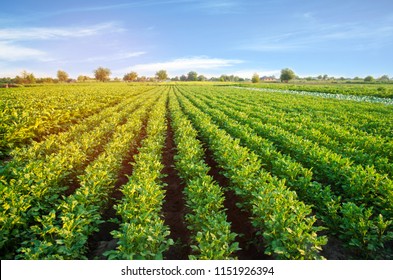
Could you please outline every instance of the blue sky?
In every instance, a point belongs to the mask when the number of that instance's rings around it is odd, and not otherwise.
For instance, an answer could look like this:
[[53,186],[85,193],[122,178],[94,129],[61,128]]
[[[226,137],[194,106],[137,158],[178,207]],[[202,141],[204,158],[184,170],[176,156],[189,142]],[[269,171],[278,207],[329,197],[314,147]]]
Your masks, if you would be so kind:
[[166,69],[170,77],[194,71],[209,77],[231,74],[250,78],[255,71],[261,75],[279,75],[280,70],[287,67],[292,69],[300,76],[313,76],[322,75],[351,77],[371,75],[378,77],[385,74],[393,78],[393,0],[387,0],[319,0],[244,0],[170,0],[104,1],[100,0],[36,1],[22,1],[14,0],[2,5],[0,12],[0,77],[19,75],[23,69],[39,77],[50,76],[55,77],[58,69],[66,71],[75,78],[79,75],[93,76],[93,70],[101,66],[110,68],[114,77],[122,77],[126,72],[135,71],[140,75],[153,76],[159,69]]

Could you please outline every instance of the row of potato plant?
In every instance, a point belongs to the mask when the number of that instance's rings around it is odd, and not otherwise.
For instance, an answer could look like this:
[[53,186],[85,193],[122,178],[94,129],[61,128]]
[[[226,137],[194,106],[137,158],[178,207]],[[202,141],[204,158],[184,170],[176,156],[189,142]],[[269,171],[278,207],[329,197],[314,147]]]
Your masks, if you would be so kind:
[[60,197],[77,176],[81,174],[89,162],[93,160],[102,150],[104,145],[110,141],[117,125],[124,123],[128,115],[136,109],[139,105],[135,104],[131,104],[118,112],[113,112],[110,118],[105,119],[100,125],[80,135],[72,142],[67,143],[66,147],[58,152],[39,159],[29,161],[24,165],[18,165],[14,166],[10,163],[11,167],[8,174],[2,178],[0,185],[0,202],[1,218],[0,249],[7,244],[12,248],[20,244],[21,237],[24,240],[25,231],[31,224],[36,222],[42,216],[49,213],[57,203]]
[[257,104],[265,108],[263,109],[272,108],[277,112],[285,112],[286,117],[290,113],[296,115],[300,115],[306,119],[310,120],[311,124],[315,122],[339,125],[350,132],[350,134],[365,142],[378,147],[375,151],[386,153],[389,149],[389,145],[385,147],[385,145],[378,145],[381,141],[374,142],[372,138],[387,140],[389,139],[393,129],[393,125],[386,121],[387,117],[392,115],[392,107],[380,104],[373,104],[328,100],[317,98],[293,97],[280,93],[274,94],[252,94],[254,103],[251,103],[249,99],[250,93],[242,93],[235,89],[234,93],[243,97],[243,102],[247,102],[252,105]]
[[117,127],[112,141],[107,144],[103,153],[85,169],[84,173],[79,177],[80,187],[71,195],[67,197],[54,209],[47,215],[40,219],[41,224],[35,225],[30,228],[32,235],[31,240],[23,241],[23,246],[18,251],[21,253],[16,258],[31,259],[86,259],[85,255],[87,248],[87,242],[90,235],[99,230],[99,225],[103,222],[101,213],[109,200],[109,197],[114,187],[125,156],[129,151],[136,147],[138,135],[142,128],[143,120],[146,115],[146,111],[151,107],[155,99],[154,96],[150,96],[145,99],[144,104],[128,116],[127,122],[123,125]]
[[304,91],[314,93],[312,92],[317,92],[327,94],[331,94],[352,95],[359,96],[372,97],[377,96],[385,98],[393,98],[393,88],[391,84],[354,84],[344,83],[336,84],[338,83],[324,84],[299,84],[267,83],[260,84],[239,84],[239,86],[265,89],[284,90],[288,90],[301,92]]
[[279,180],[273,177],[267,172],[261,169],[261,163],[256,155],[247,148],[240,146],[239,141],[234,139],[212,122],[211,118],[194,106],[185,97],[180,97],[179,100],[182,107],[211,149],[215,159],[221,168],[225,171],[224,174],[230,181],[234,191],[242,200],[242,206],[248,209],[252,215],[252,224],[264,238],[266,245],[265,253],[274,255],[278,259],[321,259],[320,251],[322,250],[321,246],[326,244],[327,240],[325,236],[318,236],[317,232],[322,229],[314,225],[316,220],[315,216],[311,216],[311,207],[298,200],[295,192],[288,190],[283,180]]
[[99,90],[99,95],[92,91],[92,87],[86,88],[80,87],[76,90],[71,86],[63,85],[54,87],[40,87],[25,89],[21,88],[13,89],[8,89],[1,94],[0,127],[0,132],[3,136],[0,142],[0,152],[5,156],[8,154],[7,150],[23,145],[28,144],[33,140],[37,141],[50,134],[66,130],[66,129],[87,116],[94,114],[106,107],[112,106],[124,98],[119,94],[110,90],[106,91]]
[[[391,220],[393,211],[393,182],[386,175],[378,173],[373,166],[368,166],[364,167],[354,164],[351,160],[331,151],[331,150],[318,144],[289,132],[283,128],[269,123],[260,123],[259,118],[244,116],[238,120],[253,127],[256,133],[272,141],[281,151],[290,155],[305,166],[309,168],[313,168],[313,172],[315,180],[326,184],[330,184],[333,190],[346,201],[352,202],[375,208],[376,212],[382,214]],[[236,113],[238,107],[234,107],[232,112]]]
[[167,129],[165,119],[167,94],[164,94],[164,89],[161,97],[151,113],[148,121],[146,130],[147,136],[142,142],[142,146],[138,149],[139,153],[134,157],[133,172],[129,178],[129,182],[122,187],[123,198],[115,207],[116,212],[121,218],[119,229],[112,232],[113,237],[118,239],[116,250],[109,251],[104,254],[110,259],[163,259],[163,253],[173,244],[173,240],[168,237],[170,233],[168,226],[164,224],[162,217],[162,206],[164,202],[165,194],[163,189],[162,176],[161,172],[163,168],[162,159],[162,151],[165,140],[165,136]]
[[[263,168],[267,170],[279,178],[286,179],[287,185],[296,191],[301,199],[308,203],[313,204],[318,217],[320,217],[328,228],[330,233],[337,234],[352,248],[357,251],[358,254],[368,258],[372,256],[378,257],[383,256],[384,252],[380,252],[386,242],[393,237],[386,230],[389,223],[383,220],[382,215],[370,220],[371,208],[366,208],[362,206],[358,206],[353,203],[345,203],[341,205],[339,197],[332,193],[328,186],[324,186],[312,180],[312,171],[303,167],[300,163],[294,161],[287,155],[283,155],[275,149],[271,142],[255,134],[255,132],[248,123],[239,123],[234,115],[243,115],[238,110],[232,111],[226,105],[222,105],[222,101],[216,102],[202,98],[199,93],[197,97],[188,93],[187,97],[192,98],[192,102],[205,112],[209,114],[212,118],[216,122],[233,136],[240,139],[242,144],[246,146],[259,155],[264,164]],[[198,99],[203,99],[206,105],[199,103]],[[356,219],[358,223],[352,223]]]
[[[364,167],[355,164],[347,158],[335,153],[324,147],[319,146],[318,144],[291,133],[277,125],[271,125],[267,120],[264,124],[259,119],[264,118],[263,114],[251,117],[254,113],[256,107],[251,108],[241,103],[236,106],[229,106],[224,97],[225,110],[231,110],[231,115],[237,115],[237,119],[242,124],[248,124],[261,136],[273,141],[276,147],[288,154],[292,156],[307,167],[313,169],[314,179],[320,182],[331,184],[333,192],[342,197],[344,202],[349,202],[354,203],[347,206],[351,211],[343,209],[342,211],[348,215],[352,215],[356,214],[361,216],[363,223],[345,223],[342,227],[342,231],[347,233],[345,238],[350,238],[350,235],[359,236],[357,237],[364,241],[360,243],[355,240],[351,240],[354,246],[360,248],[361,251],[378,253],[380,249],[392,238],[392,199],[393,195],[392,188],[392,182],[386,175],[378,173],[373,166],[368,166]],[[287,103],[282,100],[282,106]],[[241,116],[239,112],[245,112]]]
[[303,91],[293,90],[275,89],[253,88],[246,88],[249,90],[260,91],[269,93],[274,92],[278,93],[291,94],[306,96],[310,96],[314,97],[332,99],[351,101],[359,102],[380,103],[388,105],[393,105],[393,102],[391,98],[384,98],[373,96],[346,95],[339,93],[328,93],[313,91]]
[[98,113],[90,116],[82,121],[70,127],[67,131],[57,134],[53,134],[46,137],[44,141],[34,142],[30,146],[19,147],[15,148],[10,154],[12,157],[11,163],[15,165],[22,165],[32,160],[46,157],[53,153],[57,153],[62,149],[66,149],[69,142],[72,142],[82,134],[98,126],[111,116],[115,112],[120,111],[125,107],[136,102],[139,103],[139,96],[144,93],[136,90],[129,92],[128,90],[126,97],[120,102],[113,106],[107,107]]
[[[282,105],[278,104],[273,107],[263,106],[258,102],[250,102],[246,95],[242,102],[236,103],[240,107],[247,107],[250,117],[258,118],[261,122],[273,124],[281,127],[293,133],[326,147],[331,150],[346,157],[348,157],[356,163],[364,167],[373,165],[381,173],[393,174],[393,165],[390,160],[393,159],[393,142],[385,139],[379,136],[370,135],[355,129],[341,126],[336,123],[329,122],[322,118],[315,118],[299,112],[298,110],[287,109],[284,102]],[[303,106],[302,110],[305,110]]]
[[[299,115],[306,118],[310,117],[311,121],[324,123],[337,124],[350,131],[352,135],[366,138],[364,141],[370,136],[385,140],[389,139],[393,129],[393,125],[386,121],[387,117],[392,115],[391,106],[379,104],[359,103],[346,101],[332,100],[314,97],[315,98],[294,96],[280,93],[271,93],[249,92],[238,89],[233,89],[227,88],[220,91],[223,95],[229,95],[233,98],[252,105],[258,105],[258,112],[260,107],[264,110],[271,108],[275,110],[273,112],[285,112],[285,116],[291,115],[291,112],[294,116]],[[377,151],[389,151],[388,147],[380,145]],[[250,100],[249,96],[252,96],[252,100]],[[370,143],[376,145],[378,143]]]
[[200,142],[197,138],[197,131],[192,127],[191,123],[185,116],[180,109],[178,102],[172,93],[170,97],[169,107],[177,150],[175,157],[175,166],[180,176],[186,185],[184,192],[186,200],[186,204],[190,211],[185,217],[188,227],[191,231],[192,238],[192,254],[188,257],[191,259],[234,259],[233,255],[238,249],[238,243],[234,242],[236,234],[231,232],[231,227],[227,220],[224,207],[224,194],[221,188],[208,173],[210,169],[208,165],[204,162],[204,151]]

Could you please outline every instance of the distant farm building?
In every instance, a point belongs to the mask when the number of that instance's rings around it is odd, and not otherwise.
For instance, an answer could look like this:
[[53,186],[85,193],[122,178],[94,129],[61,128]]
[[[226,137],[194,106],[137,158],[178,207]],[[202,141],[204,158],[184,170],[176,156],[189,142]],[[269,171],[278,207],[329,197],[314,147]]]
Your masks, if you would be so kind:
[[261,79],[259,80],[264,81],[277,81],[276,77],[274,76],[264,76],[259,78]]

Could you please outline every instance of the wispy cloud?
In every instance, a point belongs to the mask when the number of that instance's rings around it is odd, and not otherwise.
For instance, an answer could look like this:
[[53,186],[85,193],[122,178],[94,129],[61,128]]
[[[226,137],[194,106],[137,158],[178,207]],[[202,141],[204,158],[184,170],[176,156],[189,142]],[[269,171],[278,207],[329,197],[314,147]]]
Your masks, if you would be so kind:
[[209,14],[229,14],[238,13],[243,5],[243,7],[245,3],[240,3],[239,1],[229,0],[217,0],[213,1],[197,1],[193,6]]
[[244,61],[234,59],[230,59],[212,58],[205,56],[198,56],[194,57],[180,58],[164,62],[151,63],[143,64],[139,64],[123,69],[116,71],[118,73],[122,73],[130,71],[135,71],[140,72],[144,75],[150,75],[161,69],[167,70],[171,74],[178,74],[179,71],[185,71],[210,70],[219,69],[232,66],[236,64],[242,63]]
[[55,39],[68,38],[83,37],[95,35],[100,33],[109,32],[121,32],[126,30],[120,27],[114,23],[104,23],[102,24],[94,25],[90,26],[74,27],[35,27],[13,28],[6,28],[0,29],[0,40],[5,41],[16,41],[39,40],[44,40]]
[[209,14],[215,14],[236,13],[245,3],[238,0],[154,0],[150,1],[134,1],[126,3],[117,3],[105,5],[90,5],[86,6],[78,5],[74,7],[45,13],[35,13],[34,17],[39,18],[51,16],[56,16],[64,14],[92,12],[97,12],[115,10],[133,9],[163,6],[167,9],[169,4],[173,7],[181,7],[183,8],[202,11]]
[[30,60],[43,61],[47,61],[51,60],[49,57],[47,53],[40,50],[35,49],[26,47],[14,45],[7,42],[1,42],[0,40],[0,61],[15,61]]
[[301,16],[308,21],[313,21],[313,23],[301,28],[285,33],[277,35],[262,37],[238,44],[238,49],[266,52],[299,51],[300,50],[327,50],[332,48],[343,50],[356,50],[377,49],[393,43],[393,25],[387,21],[376,22],[367,26],[358,22],[352,22],[340,24],[326,24],[316,23],[312,14],[307,13]]
[[[30,42],[53,40],[57,40],[81,38],[102,34],[105,34],[124,31],[124,29],[116,24],[110,22],[90,26],[70,27],[32,27],[10,28],[0,28],[0,61],[21,61],[25,60],[46,61],[51,61],[55,60],[47,52],[31,46]],[[136,53],[125,53],[119,54],[119,59],[124,58],[141,55],[141,51]]]
[[[68,14],[81,13],[87,13],[117,10],[144,8],[148,7],[168,5],[172,4],[177,5],[198,2],[198,0],[153,0],[151,1],[130,1],[127,3],[118,3],[103,5],[95,4],[97,5],[88,5],[84,6],[83,2],[76,5],[71,5],[70,4],[71,8],[60,9],[53,11],[47,11],[43,12],[37,11],[32,14],[30,19],[25,17],[21,17],[17,20],[27,22],[33,20],[62,15]],[[8,18],[6,22],[12,22],[12,18]]]
[[[122,52],[114,54],[110,54],[103,56],[101,56],[91,57],[84,60],[86,62],[90,62],[107,61],[122,60],[130,58],[138,57],[143,55],[147,53],[143,51],[138,51],[140,52]],[[80,62],[81,62],[81,60],[77,60]]]

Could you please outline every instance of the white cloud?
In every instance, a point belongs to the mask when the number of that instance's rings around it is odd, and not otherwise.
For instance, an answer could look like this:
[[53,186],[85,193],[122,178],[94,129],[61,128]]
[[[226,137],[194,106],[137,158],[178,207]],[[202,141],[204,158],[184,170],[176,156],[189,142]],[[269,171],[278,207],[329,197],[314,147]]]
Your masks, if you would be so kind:
[[[25,60],[46,61],[54,61],[47,52],[27,46],[25,41],[59,40],[70,38],[81,38],[96,35],[102,33],[122,32],[124,29],[111,22],[89,26],[81,27],[34,27],[12,28],[0,28],[0,60],[5,61],[20,61]],[[123,53],[119,59],[141,55],[141,51],[136,53]]]
[[123,73],[131,71],[135,71],[143,75],[154,75],[154,73],[162,69],[166,70],[170,75],[178,75],[181,71],[185,72],[184,71],[210,70],[223,68],[235,65],[244,62],[240,60],[229,59],[211,58],[204,56],[195,56],[197,57],[180,58],[169,61],[163,62],[152,63],[144,64],[138,64],[128,68],[116,71],[118,73]]
[[68,38],[83,37],[95,35],[104,32],[121,32],[125,30],[113,23],[104,23],[102,24],[95,25],[84,27],[38,27],[16,28],[6,28],[0,29],[0,36],[1,40],[6,41],[17,41],[38,40],[59,39],[64,38]]
[[[373,23],[368,26],[358,22],[354,22],[338,24],[323,24],[319,23],[309,24],[304,28],[300,28],[295,31],[271,36],[267,36],[251,39],[247,42],[240,43],[237,49],[246,50],[268,52],[275,52],[301,50],[311,50],[320,49],[329,50],[333,49],[348,50],[358,50],[377,49],[391,44],[393,36],[393,28],[391,24],[385,20],[385,21]],[[303,17],[312,19],[312,14],[304,14]]]
[[[87,59],[83,61],[89,62],[108,61],[121,60],[141,56],[147,53],[143,51],[138,51],[140,52],[124,52],[112,55],[100,56],[87,58]],[[82,60],[78,60],[79,62]]]
[[36,49],[20,46],[15,45],[8,42],[1,42],[0,40],[0,60],[5,61],[12,61],[29,60],[46,61],[50,60],[45,52]]

